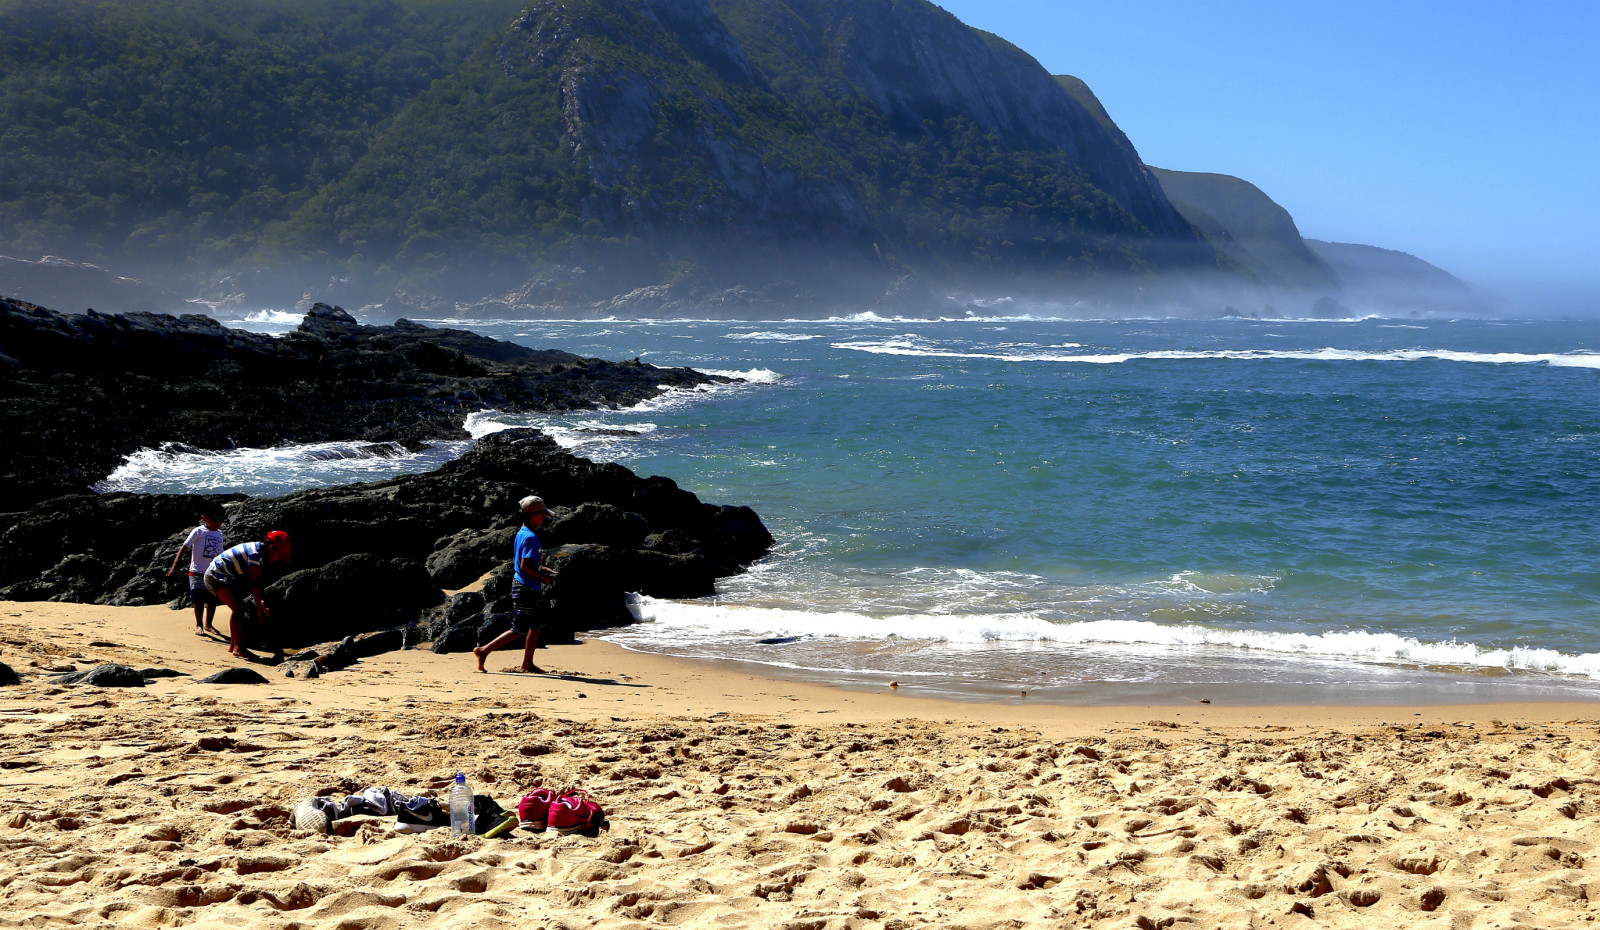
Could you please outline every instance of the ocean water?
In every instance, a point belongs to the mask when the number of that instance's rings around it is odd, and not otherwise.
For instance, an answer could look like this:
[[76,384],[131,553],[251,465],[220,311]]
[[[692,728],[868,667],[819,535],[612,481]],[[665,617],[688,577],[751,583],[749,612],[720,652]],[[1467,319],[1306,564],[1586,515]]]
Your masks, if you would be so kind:
[[[670,394],[634,409],[529,417],[482,411],[467,423],[476,434],[511,425],[540,425],[578,454],[669,477],[709,501],[752,505],[779,540],[772,555],[704,601],[635,600],[642,624],[604,635],[631,648],[739,663],[850,685],[991,700],[1109,703],[1209,699],[1217,703],[1600,699],[1600,324],[1590,321],[913,320],[862,316],[824,321],[555,321],[451,323],[524,344],[736,375],[741,384]],[[169,449],[135,455],[104,487],[277,492],[432,467],[461,448],[447,444],[420,454],[328,445],[207,455]],[[248,325],[271,332],[295,321],[268,315]]]

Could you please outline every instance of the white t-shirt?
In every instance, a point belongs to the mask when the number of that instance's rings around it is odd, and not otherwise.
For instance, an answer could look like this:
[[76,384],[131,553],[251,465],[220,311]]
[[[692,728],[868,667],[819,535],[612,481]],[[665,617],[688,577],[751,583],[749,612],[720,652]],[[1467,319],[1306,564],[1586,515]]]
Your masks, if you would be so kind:
[[211,563],[223,550],[224,534],[220,529],[212,530],[202,523],[190,533],[184,544],[191,548],[191,573],[204,573]]

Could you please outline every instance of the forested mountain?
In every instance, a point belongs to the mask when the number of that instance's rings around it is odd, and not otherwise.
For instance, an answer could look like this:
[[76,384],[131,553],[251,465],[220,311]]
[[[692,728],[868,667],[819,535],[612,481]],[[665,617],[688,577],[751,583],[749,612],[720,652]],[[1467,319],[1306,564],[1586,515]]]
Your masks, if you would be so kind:
[[1307,247],[1290,214],[1253,184],[1229,175],[1152,169],[1172,203],[1220,251],[1266,285],[1314,291],[1337,292],[1341,286],[1330,268]]
[[288,217],[324,186],[344,177],[366,153],[373,133],[438,78],[451,73],[518,9],[516,0],[122,0],[0,0],[0,251],[30,257],[48,253],[146,271],[173,267],[220,267],[241,259],[257,246],[265,224]]
[[468,300],[507,290],[506,302],[538,307],[688,299],[812,301],[877,294],[907,279],[948,288],[1017,280],[1090,288],[1163,272],[1215,271],[1217,255],[1172,205],[1125,138],[1108,130],[1025,53],[922,0],[546,0],[526,6],[512,0],[0,0],[0,252],[25,255],[53,253],[191,286],[235,271],[230,284],[278,299],[336,278],[347,302],[398,288]]
[[1366,245],[1309,240],[1305,243],[1335,274],[1345,286],[1343,300],[1352,306],[1383,314],[1414,313],[1443,313],[1473,317],[1494,315],[1505,300],[1475,287],[1428,262],[1407,253]]

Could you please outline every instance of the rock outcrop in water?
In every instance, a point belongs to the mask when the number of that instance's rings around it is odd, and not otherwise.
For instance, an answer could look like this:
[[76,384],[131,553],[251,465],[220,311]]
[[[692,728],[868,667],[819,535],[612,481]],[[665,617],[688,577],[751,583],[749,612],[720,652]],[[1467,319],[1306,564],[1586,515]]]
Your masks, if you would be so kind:
[[[715,578],[737,572],[767,552],[773,539],[750,508],[706,504],[671,481],[572,456],[536,430],[510,430],[480,439],[468,453],[429,473],[270,498],[85,492],[136,448],[178,441],[201,448],[349,439],[421,444],[430,439],[463,437],[464,414],[478,409],[555,410],[637,402],[670,388],[727,380],[694,372],[535,350],[461,331],[431,329],[404,321],[385,327],[362,326],[340,309],[319,304],[296,331],[278,338],[223,328],[209,317],[142,314],[68,316],[0,297],[0,431],[0,484],[6,492],[0,519],[0,598],[146,606],[184,596],[186,577],[166,578],[166,568],[200,513],[224,513],[230,545],[284,529],[295,539],[294,563],[267,580],[274,640],[289,648],[336,641],[315,651],[319,670],[330,670],[370,652],[432,640],[441,651],[471,647],[509,624],[509,560],[519,498],[533,492],[545,498],[552,516],[540,535],[560,576],[551,589],[553,635],[631,622],[624,592],[688,598],[714,593]],[[445,597],[499,569],[483,591]]]
[[548,350],[536,350],[458,330],[434,329],[404,320],[389,326],[363,326],[340,308],[317,304],[298,329],[279,338],[224,327],[205,315],[60,313],[0,296],[0,445],[0,481],[7,511],[66,493],[86,491],[136,450],[173,442],[207,450],[340,440],[399,442],[418,449],[431,440],[468,438],[461,425],[467,413],[487,408],[513,412],[548,411],[636,403],[669,388],[725,380],[686,369],[663,369],[633,361],[619,363]]
[[[539,533],[560,576],[551,588],[554,635],[632,622],[623,600],[628,590],[668,598],[712,595],[716,578],[737,572],[767,552],[773,538],[750,508],[707,504],[662,477],[641,478],[620,465],[595,463],[566,452],[536,430],[509,430],[480,439],[467,454],[430,473],[407,475],[381,482],[302,491],[278,498],[202,498],[190,495],[78,494],[47,501],[25,512],[0,515],[0,599],[77,601],[115,605],[154,604],[172,599],[182,578],[166,579],[165,570],[199,512],[225,508],[229,543],[261,538],[271,528],[288,531],[296,544],[288,572],[267,580],[274,637],[293,648],[400,626],[407,631],[384,642],[391,646],[433,640],[440,652],[470,648],[509,624],[509,559],[520,497],[537,492],[550,506],[551,520]],[[499,572],[482,591],[446,598],[445,589],[464,587],[491,572]]]

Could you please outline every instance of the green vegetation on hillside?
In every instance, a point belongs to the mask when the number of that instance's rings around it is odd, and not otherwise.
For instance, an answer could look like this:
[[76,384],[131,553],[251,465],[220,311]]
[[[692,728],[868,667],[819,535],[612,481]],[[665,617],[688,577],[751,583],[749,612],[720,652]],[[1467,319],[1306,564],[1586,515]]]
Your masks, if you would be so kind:
[[1229,175],[1173,171],[1151,167],[1173,204],[1222,253],[1264,283],[1336,293],[1341,286],[1330,268],[1307,247],[1289,213],[1253,184]]
[[[857,14],[932,16],[939,28],[965,29],[922,0],[868,6],[855,0],[664,0],[543,0],[518,17],[521,0],[0,0],[0,253],[51,253],[138,269],[166,266],[200,270],[307,261],[369,281],[437,289],[502,287],[582,264],[597,294],[692,275],[751,269],[820,255],[880,272],[1072,275],[1158,268],[1172,254],[1059,147],[986,129],[960,112],[911,121],[882,110],[853,83],[851,56],[874,39]],[[995,36],[982,37],[992,53],[1032,61]]]
[[444,75],[519,8],[515,0],[145,0],[11,0],[0,4],[0,250],[27,256],[54,250],[95,261],[224,263],[252,248],[264,221],[287,217],[325,185],[343,177],[365,154],[372,134],[410,99]]

